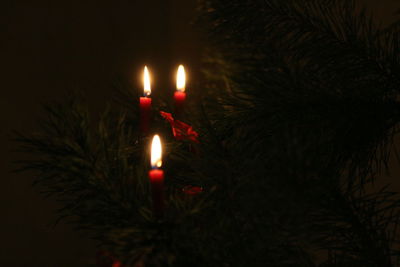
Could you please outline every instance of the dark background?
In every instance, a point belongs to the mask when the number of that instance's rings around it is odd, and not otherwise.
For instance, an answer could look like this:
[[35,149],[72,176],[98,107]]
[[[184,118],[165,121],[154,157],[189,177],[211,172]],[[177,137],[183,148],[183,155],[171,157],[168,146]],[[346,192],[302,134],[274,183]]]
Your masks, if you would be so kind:
[[[10,173],[13,168],[12,162],[21,157],[15,150],[15,144],[10,141],[13,129],[29,133],[37,128],[37,119],[41,113],[41,104],[62,99],[66,92],[73,90],[83,91],[94,110],[100,110],[112,93],[111,85],[115,79],[122,77],[132,83],[133,87],[139,87],[140,72],[144,64],[148,64],[151,69],[157,88],[172,88],[173,80],[173,71],[178,63],[184,63],[190,70],[190,79],[195,80],[198,72],[201,47],[199,34],[189,25],[195,14],[195,0],[98,1],[64,1],[39,0],[35,1],[3,1],[0,7],[0,26],[2,30],[1,53],[1,93],[0,168],[1,172],[0,193],[1,197],[0,208],[0,266],[60,266],[79,266],[88,262],[95,254],[96,250],[93,243],[72,230],[72,226],[61,223],[52,228],[56,218],[54,211],[58,206],[52,201],[43,199],[31,185],[32,179],[31,175]],[[360,3],[366,3],[377,19],[386,25],[395,19],[393,14],[400,6],[400,0],[360,0]],[[400,189],[400,182],[395,179],[400,173],[399,165],[392,157],[390,167],[392,171],[390,175],[384,175],[383,182],[391,182],[395,190]]]

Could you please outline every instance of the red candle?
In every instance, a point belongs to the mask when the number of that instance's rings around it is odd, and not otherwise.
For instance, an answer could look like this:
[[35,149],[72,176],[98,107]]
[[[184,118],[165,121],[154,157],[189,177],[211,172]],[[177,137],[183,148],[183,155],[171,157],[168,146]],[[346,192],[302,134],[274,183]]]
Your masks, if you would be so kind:
[[153,211],[155,216],[155,217],[159,218],[163,216],[164,204],[164,174],[163,170],[158,169],[154,169],[149,171],[149,176],[151,184],[152,190]]
[[140,128],[141,132],[145,134],[148,132],[150,124],[151,114],[151,98],[149,97],[151,93],[150,78],[150,76],[146,65],[144,68],[143,82],[144,84],[144,97],[140,97]]
[[162,151],[160,137],[156,134],[153,138],[151,148],[151,165],[153,169],[149,171],[149,177],[151,185],[153,206],[153,210],[155,218],[162,218],[164,211],[164,172],[160,168],[162,164]]
[[185,86],[186,82],[186,78],[185,71],[183,65],[179,65],[177,73],[176,86],[176,91],[174,95],[175,105],[175,115],[179,116],[183,111],[185,99],[186,99]]
[[140,97],[140,128],[141,132],[145,134],[148,132],[150,123],[151,113],[151,98],[149,97]]
[[175,105],[175,115],[179,115],[183,112],[184,104],[186,96],[186,94],[185,92],[177,91],[174,93]]

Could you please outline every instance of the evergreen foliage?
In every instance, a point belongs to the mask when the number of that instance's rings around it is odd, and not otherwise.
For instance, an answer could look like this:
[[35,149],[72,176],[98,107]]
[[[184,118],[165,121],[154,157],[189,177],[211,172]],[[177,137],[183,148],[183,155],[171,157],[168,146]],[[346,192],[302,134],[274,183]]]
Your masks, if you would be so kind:
[[[351,266],[374,267],[397,266],[399,259],[398,243],[399,197],[387,187],[376,189],[373,184],[379,174],[386,166],[400,119],[399,91],[400,79],[399,35],[396,23],[385,29],[375,26],[370,17],[351,0],[201,0],[199,4],[198,24],[205,27],[210,41],[204,57],[204,80],[201,85],[202,99],[192,100],[182,120],[193,126],[200,136],[200,144],[174,140],[170,127],[158,114],[172,109],[163,101],[154,104],[153,132],[160,133],[165,148],[164,167],[166,174],[168,204],[165,217],[159,220],[152,216],[150,187],[147,176],[149,137],[141,135],[138,130],[138,104],[132,105],[132,99],[138,99],[129,87],[107,111],[98,122],[91,120],[84,104],[74,100],[47,108],[48,117],[42,124],[43,133],[17,138],[25,150],[36,155],[35,160],[24,162],[22,170],[30,169],[38,172],[36,182],[63,205],[59,215],[69,218],[80,229],[99,241],[100,245],[128,266]],[[194,196],[184,194],[181,189],[188,185],[201,186],[204,192]]]

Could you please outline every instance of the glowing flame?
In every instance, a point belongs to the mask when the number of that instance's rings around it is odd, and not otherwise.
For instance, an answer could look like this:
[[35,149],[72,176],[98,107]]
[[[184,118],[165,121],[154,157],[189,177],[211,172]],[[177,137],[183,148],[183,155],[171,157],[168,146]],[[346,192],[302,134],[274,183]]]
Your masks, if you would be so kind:
[[178,91],[184,92],[185,90],[185,86],[186,80],[185,71],[183,65],[179,65],[177,73],[176,87]]
[[157,168],[161,167],[162,163],[162,150],[160,138],[158,135],[154,135],[151,146],[151,166],[154,168],[158,167]]
[[151,94],[150,77],[149,72],[147,66],[145,66],[144,69],[143,81],[144,85],[144,94],[145,96],[149,96]]

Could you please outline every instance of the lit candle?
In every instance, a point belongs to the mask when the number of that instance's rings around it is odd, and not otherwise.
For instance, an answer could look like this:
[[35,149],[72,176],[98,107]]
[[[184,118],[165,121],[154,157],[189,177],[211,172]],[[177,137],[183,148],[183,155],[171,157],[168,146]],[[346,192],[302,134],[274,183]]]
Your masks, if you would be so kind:
[[185,88],[186,82],[186,78],[185,71],[183,65],[179,65],[177,73],[176,84],[176,90],[174,95],[175,103],[175,115],[179,115],[183,110],[184,102],[186,97]]
[[147,133],[149,129],[150,120],[151,116],[151,100],[150,95],[151,93],[150,76],[146,65],[144,68],[143,78],[144,90],[144,96],[140,98],[140,129],[143,134]]
[[162,164],[162,151],[161,142],[159,136],[155,135],[153,138],[151,146],[151,164],[152,170],[149,171],[149,177],[152,191],[153,209],[155,217],[159,218],[162,217],[164,208],[164,195],[163,197],[164,189],[164,172],[160,168]]

